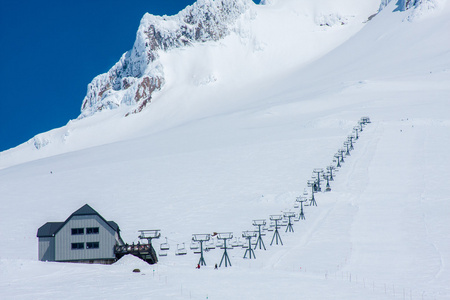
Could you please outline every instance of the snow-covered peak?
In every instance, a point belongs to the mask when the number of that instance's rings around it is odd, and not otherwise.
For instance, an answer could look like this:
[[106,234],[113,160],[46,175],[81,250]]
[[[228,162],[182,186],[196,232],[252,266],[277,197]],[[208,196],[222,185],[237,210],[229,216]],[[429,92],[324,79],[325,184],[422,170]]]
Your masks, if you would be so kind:
[[[146,13],[141,21],[134,44],[107,73],[95,77],[89,85],[79,119],[61,128],[38,135],[17,149],[1,154],[2,162],[24,150],[27,154],[8,161],[7,165],[114,142],[169,128],[217,113],[223,109],[232,110],[237,106],[253,101],[253,97],[242,97],[238,94],[252,86],[257,86],[273,78],[280,78],[322,57],[346,41],[366,26],[368,17],[377,12],[380,0],[363,1],[355,0],[277,0],[265,1],[265,5],[257,5],[249,0],[199,1],[173,16],[154,16]],[[132,118],[122,118],[131,113],[140,111],[151,102],[152,107]]]
[[[248,47],[236,52],[253,51],[260,51],[269,43],[260,39],[261,35],[274,35],[270,42],[274,42],[281,48],[290,40],[299,41],[298,32],[315,31],[314,26],[330,27],[346,25],[353,22],[361,23],[377,10],[371,9],[372,5],[380,0],[373,0],[363,4],[354,0],[342,0],[338,1],[322,0],[301,2],[289,0],[261,0],[261,9],[251,0],[199,0],[173,16],[157,16],[146,13],[141,20],[134,44],[107,73],[96,76],[88,86],[87,94],[83,101],[80,118],[86,117],[105,109],[113,109],[122,106],[129,107],[126,115],[142,111],[166,85],[167,81],[167,65],[162,63],[161,53],[205,43],[221,41],[235,32]],[[202,75],[196,82],[213,82],[217,80],[217,75],[212,72]],[[259,22],[252,22],[260,12],[263,16]],[[313,51],[319,56],[322,52],[322,46]],[[232,45],[236,50],[240,45]],[[370,14],[365,13],[369,7]],[[306,24],[304,20],[313,21]],[[279,50],[274,53],[282,55]],[[258,36],[255,32],[262,33]],[[295,41],[293,47],[297,46]]]
[[232,24],[254,3],[250,0],[200,0],[192,5],[187,7],[176,15],[172,16],[156,16],[146,13],[142,19],[136,36],[136,40],[132,49],[124,54],[119,61],[107,73],[96,76],[88,86],[87,94],[82,105],[82,113],[80,117],[88,116],[104,109],[110,109],[125,105],[133,107],[132,112],[140,112],[152,99],[153,93],[161,89],[165,82],[163,67],[160,62],[158,52],[186,46],[196,43],[211,41],[216,41],[228,35]]

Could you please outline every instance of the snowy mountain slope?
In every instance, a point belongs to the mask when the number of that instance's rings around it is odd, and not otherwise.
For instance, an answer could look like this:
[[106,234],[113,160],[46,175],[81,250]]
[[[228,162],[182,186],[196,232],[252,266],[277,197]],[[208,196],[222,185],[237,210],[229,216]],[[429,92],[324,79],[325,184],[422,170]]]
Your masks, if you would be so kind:
[[[220,40],[201,43],[193,43],[187,47],[156,51],[154,55],[159,57],[145,68],[149,73],[163,71],[164,88],[162,92],[152,94],[153,100],[152,106],[144,112],[148,115],[128,120],[121,118],[135,108],[126,105],[111,111],[102,109],[102,114],[97,114],[91,118],[71,121],[64,127],[37,136],[19,147],[21,151],[5,151],[0,154],[0,168],[13,164],[121,140],[134,136],[138,128],[145,128],[145,134],[150,130],[158,130],[198,118],[200,114],[209,115],[211,107],[204,110],[205,101],[213,103],[213,107],[220,105],[220,109],[235,109],[228,104],[232,97],[241,102],[239,95],[250,84],[259,84],[260,80],[271,80],[321,56],[343,42],[364,26],[364,21],[378,9],[378,1],[370,1],[361,5],[358,1],[350,0],[342,1],[340,5],[328,0],[311,2],[279,1],[263,6],[247,4],[250,8],[228,28],[231,32]],[[114,103],[122,101],[132,105],[125,94],[133,90],[131,86],[126,91],[122,90],[107,92],[100,102],[89,96],[89,107],[85,109],[91,114],[97,110],[98,106],[107,107],[106,103]],[[160,19],[147,14],[143,19],[135,45],[145,43],[138,38],[147,26],[157,19],[158,25],[167,27],[193,9],[188,8],[177,16],[167,17],[165,23]],[[104,78],[114,77],[108,73],[99,76],[94,86],[114,85]],[[324,19],[341,20],[345,23],[334,23],[329,26],[321,26]],[[132,55],[128,59],[134,60],[125,65],[129,66],[145,64]],[[111,71],[115,74],[119,65],[123,65],[122,59]],[[208,99],[217,98],[218,94],[224,95],[223,101],[217,99],[213,101]],[[88,89],[98,96],[101,90]],[[161,67],[155,68],[152,64],[157,62]],[[138,81],[144,80],[143,74]]]
[[[139,112],[151,102],[154,93],[163,89],[165,84],[167,63],[159,56],[167,54],[171,57],[174,50],[189,50],[193,46],[200,47],[211,42],[215,44],[232,36],[236,41],[232,45],[224,41],[226,48],[233,47],[233,53],[219,45],[226,55],[232,54],[231,60],[239,67],[243,65],[235,59],[245,53],[246,59],[256,51],[263,51],[266,45],[277,45],[278,50],[285,48],[278,45],[287,44],[293,49],[297,49],[296,41],[301,41],[303,45],[311,43],[311,39],[297,38],[299,28],[305,32],[317,31],[316,25],[333,27],[357,23],[367,20],[368,16],[375,12],[375,1],[370,1],[372,5],[358,5],[356,1],[352,0],[336,4],[327,0],[312,2],[308,5],[291,1],[272,3],[270,8],[272,12],[267,15],[267,10],[263,7],[257,7],[251,0],[229,0],[223,1],[203,0],[195,3],[174,16],[159,17],[146,14],[141,21],[133,49],[124,54],[120,60],[108,73],[97,76],[89,85],[87,94],[83,102],[81,118],[106,109],[113,109],[123,105],[132,106],[131,113]],[[176,69],[176,73],[186,74],[193,79],[195,85],[199,85],[222,80],[220,72],[227,70],[227,66],[216,66],[213,59],[207,55],[192,60],[182,55],[181,61],[169,59]],[[317,33],[313,42],[309,47],[315,57],[328,50],[330,41],[317,40]],[[195,64],[193,73],[178,69],[186,63]],[[197,74],[199,69],[205,69],[203,64],[219,70],[211,70],[209,74]],[[257,64],[243,64],[255,67],[262,61],[271,61],[259,55]],[[313,54],[302,52],[308,58]],[[213,56],[221,53],[215,49]],[[277,11],[277,16],[273,15],[274,7]],[[342,36],[332,36],[342,40]],[[236,77],[235,68],[231,72]],[[289,17],[283,20],[279,16]],[[271,42],[265,42],[268,37]],[[228,81],[227,84],[236,84]]]
[[[450,90],[450,41],[446,38],[450,20],[447,2],[437,11],[428,12],[433,16],[409,20],[414,11],[397,11],[397,3],[392,2],[358,32],[327,54],[306,60],[298,59],[288,70],[260,75],[260,69],[254,69],[256,81],[232,89],[219,81],[198,86],[178,79],[168,71],[165,94],[139,114],[123,118],[124,110],[105,112],[69,124],[72,131],[65,144],[54,142],[67,128],[55,130],[49,144],[33,152],[26,145],[1,153],[0,192],[2,203],[0,235],[7,246],[0,249],[0,289],[5,299],[93,298],[123,295],[146,299],[223,299],[227,298],[332,299],[448,299],[450,245],[448,241],[449,232],[448,161]],[[189,242],[192,233],[231,231],[238,236],[242,230],[252,229],[251,220],[293,208],[295,198],[303,192],[314,168],[327,166],[358,119],[367,114],[374,121],[364,131],[332,184],[332,192],[317,194],[318,207],[305,208],[306,221],[294,224],[295,233],[282,233],[284,246],[269,246],[271,235],[264,237],[268,251],[256,251],[256,261],[243,260],[244,249],[229,250],[233,268],[216,271],[210,266],[220,261],[222,251],[214,250],[205,255],[208,267],[195,271],[198,256],[191,253],[182,258],[171,254],[154,267],[145,267],[131,259],[117,266],[85,266],[37,262],[36,229],[45,222],[61,220],[87,202],[106,217],[118,222],[126,242],[137,241],[137,229],[160,228],[172,245]],[[295,2],[271,2],[258,15],[292,11]],[[213,50],[193,47],[173,54],[196,58],[205,53],[217,60]],[[44,159],[27,162],[29,153],[46,152]],[[328,26],[316,37],[324,33],[341,34],[340,30]],[[276,51],[276,46],[267,43],[266,51]],[[130,272],[136,265],[145,275]],[[349,1],[342,1],[343,6],[350,10]],[[218,68],[224,76],[233,74]],[[288,64],[289,56],[279,62]]]
[[154,91],[160,90],[164,84],[164,75],[163,66],[159,61],[159,50],[166,51],[176,48],[184,47],[196,42],[203,43],[209,41],[217,41],[230,33],[232,24],[249,8],[251,1],[235,0],[218,1],[208,0],[203,0],[195,3],[174,16],[170,17],[162,17],[145,14],[141,21],[133,49],[124,54],[120,60],[108,73],[97,76],[88,86],[88,91],[82,105],[82,113],[80,117],[88,116],[104,109],[112,109],[123,105],[135,105],[138,107],[132,112],[139,112],[151,101]]

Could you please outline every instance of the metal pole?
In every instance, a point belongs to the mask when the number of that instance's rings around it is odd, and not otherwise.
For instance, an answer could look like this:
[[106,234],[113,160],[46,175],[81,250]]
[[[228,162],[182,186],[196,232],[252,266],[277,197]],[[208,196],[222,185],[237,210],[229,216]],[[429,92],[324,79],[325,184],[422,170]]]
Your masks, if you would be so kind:
[[270,245],[272,245],[275,238],[275,240],[277,245],[278,245],[278,239],[279,239],[281,244],[283,245],[280,234],[279,234],[278,230],[278,226],[277,224],[278,220],[277,219],[273,220],[275,221],[275,230],[274,235],[273,237]]
[[259,232],[256,244],[254,249],[256,249],[259,244],[259,247],[261,250],[263,246],[264,250],[266,250],[266,248],[262,239],[261,230],[261,226],[263,225],[257,225],[258,227],[258,234]]
[[219,265],[220,268],[224,259],[225,259],[225,267],[227,267],[227,261],[230,266],[231,266],[231,262],[228,256],[227,252],[226,239],[224,239],[224,253],[222,257],[221,261]]
[[303,201],[299,201],[301,202],[301,210],[299,218],[300,216],[300,220],[301,219],[305,220],[305,218],[303,210]]
[[199,264],[202,266],[206,266],[206,265],[203,255],[203,242],[201,239],[200,241],[201,257],[200,256]]

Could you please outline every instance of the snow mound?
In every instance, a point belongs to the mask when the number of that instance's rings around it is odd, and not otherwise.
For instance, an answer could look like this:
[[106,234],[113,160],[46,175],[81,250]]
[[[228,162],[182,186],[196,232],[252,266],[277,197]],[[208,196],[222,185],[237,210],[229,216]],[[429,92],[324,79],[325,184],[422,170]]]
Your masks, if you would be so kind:
[[121,258],[116,262],[112,265],[119,266],[128,266],[134,268],[148,268],[149,266],[149,264],[137,257],[130,254],[129,254],[127,255],[126,255]]

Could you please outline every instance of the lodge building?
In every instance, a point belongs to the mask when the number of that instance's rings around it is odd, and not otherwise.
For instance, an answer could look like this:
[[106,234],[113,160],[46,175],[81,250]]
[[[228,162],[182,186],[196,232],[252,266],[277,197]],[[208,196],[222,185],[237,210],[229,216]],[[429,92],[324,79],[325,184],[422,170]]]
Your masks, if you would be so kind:
[[116,261],[115,246],[125,245],[120,235],[119,226],[113,221],[107,221],[96,211],[86,204],[82,207],[73,213],[63,222],[49,222],[45,224],[38,229],[37,236],[39,240],[39,260],[44,261],[69,262],[96,263],[101,263],[108,264]]

